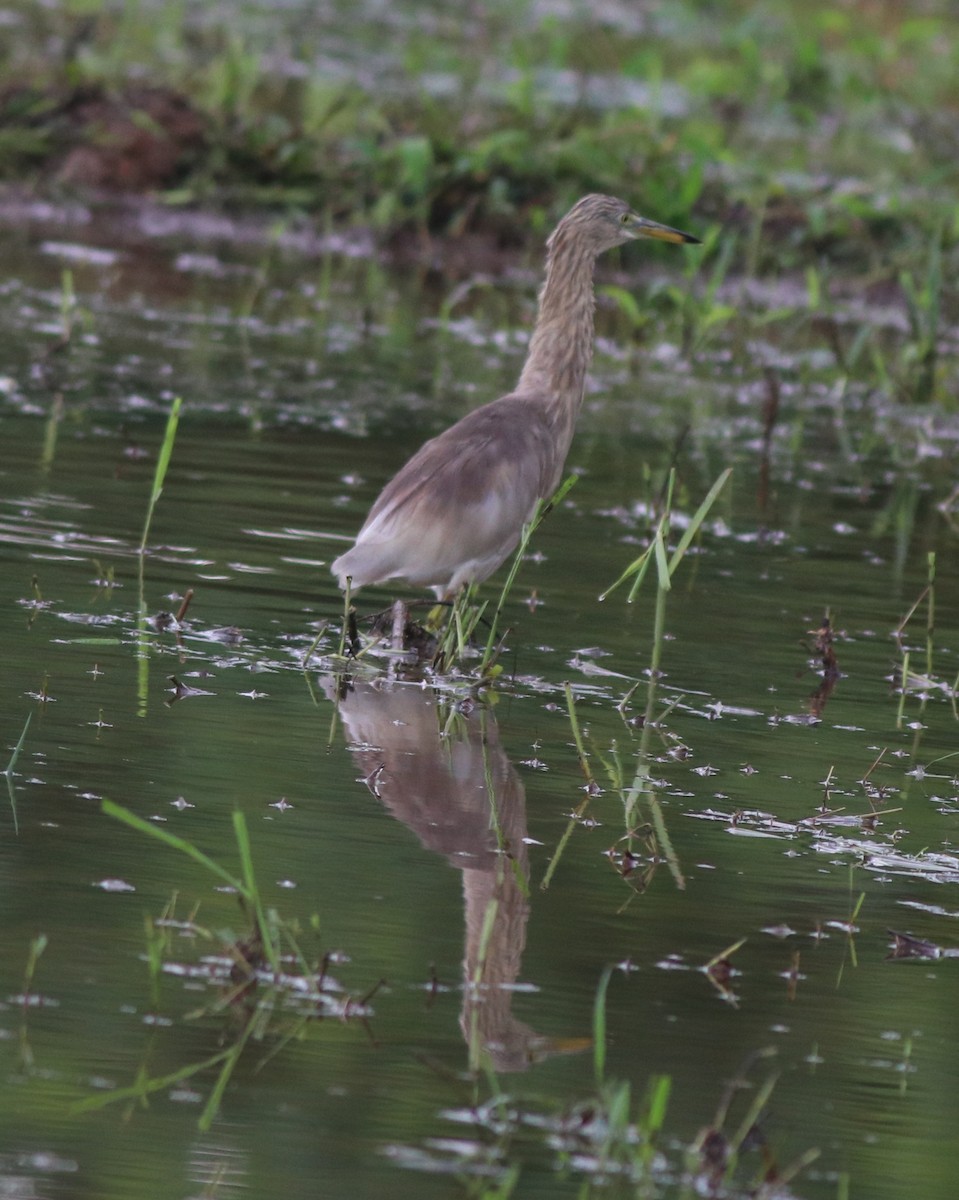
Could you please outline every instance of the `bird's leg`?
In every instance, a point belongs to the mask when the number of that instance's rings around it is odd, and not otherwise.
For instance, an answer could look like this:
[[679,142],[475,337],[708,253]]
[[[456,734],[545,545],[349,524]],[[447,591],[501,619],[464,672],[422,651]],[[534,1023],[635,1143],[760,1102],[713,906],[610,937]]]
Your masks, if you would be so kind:
[[360,653],[362,649],[362,644],[358,630],[356,610],[351,604],[347,614],[347,633],[350,656],[357,657]]
[[405,650],[405,633],[407,610],[405,603],[397,598],[392,605],[391,655],[388,662],[387,673],[387,678],[393,681],[396,677],[396,668]]
[[346,652],[347,640],[350,635],[349,630],[351,606],[351,590],[352,578],[347,576],[344,594],[343,618],[338,653],[340,657],[344,656]]
[[405,648],[405,630],[407,615],[407,609],[405,603],[401,600],[396,600],[393,605],[392,614],[393,618],[391,642],[391,647],[394,652],[402,652]]

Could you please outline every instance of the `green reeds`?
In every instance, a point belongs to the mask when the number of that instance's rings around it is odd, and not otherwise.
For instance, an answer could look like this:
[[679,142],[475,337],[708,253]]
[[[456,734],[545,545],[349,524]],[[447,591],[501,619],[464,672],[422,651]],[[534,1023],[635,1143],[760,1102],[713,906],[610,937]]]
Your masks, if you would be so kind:
[[602,602],[631,576],[635,576],[627,601],[633,602],[652,562],[656,562],[660,591],[668,591],[671,586],[671,580],[693,540],[699,532],[706,517],[732,473],[732,468],[727,468],[719,476],[698,508],[671,555],[667,551],[667,543],[672,517],[672,500],[675,486],[676,472],[672,468],[667,483],[665,503],[650,544],[599,597]]
[[605,1081],[605,1073],[607,1042],[606,1009],[606,999],[613,968],[606,965],[601,975],[594,999],[592,1019],[593,1031],[593,1056],[594,1074],[597,1087],[602,1087]]
[[920,284],[911,271],[905,270],[900,273],[900,283],[905,295],[911,338],[902,351],[901,359],[904,389],[908,398],[919,404],[929,403],[934,397],[936,389],[936,373],[941,320],[943,231],[941,228],[931,240],[925,274]]
[[206,855],[190,842],[169,832],[161,826],[149,822],[108,799],[101,801],[101,811],[114,818],[191,858],[233,888],[253,915],[255,936],[274,973],[279,971],[279,949],[276,937],[275,920],[268,920],[256,879],[245,815],[239,811],[233,812],[233,828],[241,865],[241,875],[234,875]]
[[451,602],[447,616],[437,634],[437,643],[433,658],[433,669],[441,675],[448,674],[456,663],[463,661],[474,649],[476,632],[485,617],[489,601],[477,602],[477,590],[475,586],[469,586],[461,589]]
[[35,978],[40,959],[48,945],[47,935],[40,934],[31,940],[25,969],[20,997],[10,999],[18,999],[22,1007],[22,1018],[18,1036],[20,1057],[23,1068],[29,1070],[33,1068],[34,1058],[28,1035],[26,1015],[31,1006]]
[[163,440],[157,462],[139,550],[141,557],[145,554],[151,524],[156,504],[161,496],[167,471],[173,450],[182,403],[182,397],[175,397],[167,421]]
[[16,763],[23,746],[30,723],[32,717],[32,713],[27,715],[25,723],[20,736],[13,750],[3,773],[7,778],[11,777],[14,771]]
[[[729,467],[721,473],[698,508],[674,549],[669,552],[668,539],[672,521],[672,504],[676,478],[675,470],[670,470],[662,512],[647,548],[599,598],[602,602],[625,581],[634,578],[627,600],[633,601],[651,566],[655,563],[657,580],[652,645],[646,684],[646,700],[635,773],[630,787],[622,789],[628,839],[632,837],[635,809],[640,795],[646,795],[650,810],[650,820],[660,849],[678,886],[683,889],[685,882],[659,804],[650,787],[649,762],[651,739],[656,726],[656,707],[665,635],[666,598],[672,586],[672,579],[732,471]],[[587,780],[587,797],[574,810],[550,860],[541,885],[544,889],[548,887],[564,850],[596,787],[590,768],[578,721],[571,687],[566,683],[565,690],[571,727],[580,763]]]
[[150,1095],[167,1091],[177,1084],[220,1066],[220,1073],[198,1121],[199,1128],[204,1132],[211,1127],[227,1084],[241,1053],[255,1028],[254,1022],[248,1022],[237,1040],[227,1048],[201,1061],[192,1063],[162,1077],[148,1077],[143,1069],[134,1084],[91,1096],[72,1105],[70,1110],[75,1113],[94,1111],[115,1103],[144,1104]]
[[[665,635],[666,598],[672,586],[672,580],[687,551],[731,473],[728,468],[718,478],[697,510],[676,546],[670,554],[667,541],[671,524],[675,471],[670,472],[663,510],[648,547],[600,597],[601,602],[627,580],[634,576],[628,599],[632,603],[651,565],[656,565],[657,583],[652,646],[646,686],[646,700],[635,772],[630,786],[622,789],[628,839],[633,837],[635,808],[641,794],[646,796],[650,810],[650,821],[662,854],[680,889],[686,885],[663,818],[662,811],[650,787],[649,762],[651,739],[656,726],[656,707]],[[585,808],[595,787],[576,714],[571,687],[566,684],[566,697],[572,731],[580,762],[587,780],[588,796],[575,810],[550,860],[541,887],[548,886],[575,825]]]
[[646,703],[643,718],[638,767],[634,782],[626,797],[626,819],[629,826],[637,797],[648,777],[647,763],[651,736],[655,725],[655,714],[665,637],[666,603],[673,577],[721,491],[733,470],[727,467],[719,476],[696,511],[672,553],[668,552],[668,539],[672,518],[672,503],[675,484],[675,469],[670,472],[663,510],[648,547],[599,599],[605,600],[608,595],[631,576],[635,576],[627,600],[633,602],[651,564],[655,563],[657,580],[652,643],[648,672]]
[[[919,692],[921,697],[921,709],[925,707],[929,695],[937,691],[945,694],[950,700],[954,715],[958,715],[956,705],[956,699],[959,676],[950,684],[936,677],[934,660],[936,609],[936,552],[928,552],[927,557],[927,577],[926,584],[896,628],[894,635],[900,648],[901,656],[899,667],[899,698],[897,716],[897,728],[902,728],[907,698],[910,692]],[[924,670],[916,671],[911,670],[911,653],[905,642],[906,629],[912,619],[925,602]]]
[[568,715],[580,766],[586,781],[586,795],[573,811],[552,855],[540,886],[544,890],[548,888],[561,857],[577,823],[582,819],[594,794],[598,789],[589,762],[575,706],[575,699],[571,684],[567,681],[564,686]]
[[137,667],[137,678],[138,716],[145,717],[148,708],[149,664],[148,618],[145,593],[145,564],[147,545],[155,507],[161,496],[175,441],[182,403],[182,398],[175,397],[167,421],[163,439],[157,461],[139,549],[138,580]]
[[[211,1009],[190,1015],[194,1016],[227,1010],[242,1021],[241,1028],[229,1045],[218,1053],[159,1077],[151,1077],[142,1065],[132,1085],[87,1098],[74,1105],[74,1111],[88,1111],[119,1102],[144,1103],[148,1097],[186,1079],[219,1069],[198,1122],[201,1129],[208,1129],[215,1118],[227,1086],[249,1042],[262,1043],[270,1033],[275,1036],[275,1045],[263,1058],[264,1063],[301,1032],[307,1021],[321,1014],[311,1012],[294,1018],[291,1027],[284,1032],[275,1028],[281,1007],[277,998],[293,981],[281,972],[281,941],[284,946],[284,962],[295,963],[301,978],[322,992],[326,959],[322,968],[307,962],[297,942],[297,925],[283,922],[273,910],[267,912],[257,883],[246,822],[243,813],[234,812],[233,826],[240,866],[239,874],[228,871],[189,842],[145,820],[107,799],[100,804],[103,812],[192,859],[236,892],[253,925],[249,937],[232,942],[229,949],[236,963],[228,986]],[[158,1002],[158,981],[168,940],[153,922],[148,922],[146,958],[154,1004]],[[340,1015],[344,1019],[357,1013],[361,1018],[368,995],[355,1003],[348,997]],[[266,985],[257,1003],[251,1002],[255,985]],[[195,931],[208,939],[215,935],[194,925]],[[271,972],[262,978],[260,968],[266,961]],[[317,917],[309,922],[314,932],[319,930]],[[172,911],[172,902],[164,912],[167,919]]]

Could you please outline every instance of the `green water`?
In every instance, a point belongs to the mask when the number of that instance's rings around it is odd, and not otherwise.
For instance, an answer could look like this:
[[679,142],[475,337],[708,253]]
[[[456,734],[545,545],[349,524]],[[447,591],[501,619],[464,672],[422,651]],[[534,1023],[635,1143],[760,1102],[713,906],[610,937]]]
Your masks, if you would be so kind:
[[[41,1196],[466,1196],[469,1161],[520,1164],[519,1197],[576,1196],[586,1175],[554,1172],[556,1154],[531,1120],[499,1144],[490,1120],[463,1121],[493,1086],[467,1069],[482,1043],[517,1112],[558,1116],[593,1095],[592,1010],[598,982],[609,963],[607,1075],[643,1092],[653,1073],[673,1079],[664,1144],[672,1157],[714,1118],[727,1084],[753,1055],[750,1084],[779,1075],[761,1130],[782,1167],[815,1146],[821,1155],[792,1185],[799,1196],[834,1197],[845,1173],[854,1197],[950,1196],[956,1058],[952,961],[887,962],[892,927],[952,949],[959,857],[956,715],[948,694],[959,670],[955,525],[936,506],[951,490],[948,424],[884,409],[867,395],[841,400],[797,344],[783,348],[781,413],[763,466],[761,374],[721,344],[689,363],[662,331],[635,345],[608,313],[571,464],[581,478],[541,531],[506,613],[511,629],[497,698],[450,713],[466,690],[391,684],[370,667],[343,689],[331,673],[340,602],[327,568],[391,471],[429,434],[508,386],[519,365],[536,282],[483,290],[453,322],[438,320],[444,289],[346,258],[307,260],[170,241],[120,247],[112,264],[72,263],[77,300],[68,348],[48,354],[61,326],[62,254],[32,237],[3,233],[3,396],[0,402],[0,757],[4,762],[31,718],[2,804],[3,974],[0,1179]],[[295,1025],[296,1005],[244,1051],[210,1129],[197,1128],[216,1076],[209,1070],[158,1090],[148,1102],[76,1113],[74,1103],[206,1060],[238,1036],[238,1016],[217,1010],[211,963],[248,927],[235,898],[198,864],[102,814],[104,797],[173,832],[235,873],[234,811],[246,814],[263,900],[300,925],[302,946],[354,1000],[354,1013]],[[659,728],[650,741],[659,815],[640,802],[629,877],[620,872],[626,830],[621,792],[636,772],[652,632],[652,591],[596,599],[646,543],[649,508],[674,457],[682,477],[675,507],[688,517],[725,465],[736,469],[668,595]],[[937,555],[932,674],[899,708],[897,627],[927,585],[929,553]],[[166,414],[176,393],[185,406],[140,582],[137,551]],[[569,681],[598,787],[543,890],[544,873],[585,791],[564,695]],[[829,611],[841,677],[816,718],[811,697],[821,683],[813,634]],[[175,916],[212,933],[173,926],[153,993],[144,925],[175,898]],[[927,672],[924,603],[904,633],[913,672]],[[152,619],[193,588],[182,634],[156,631]],[[742,938],[729,980],[718,987],[700,968]],[[462,987],[465,972],[498,982],[479,1006]],[[49,941],[22,1000],[29,945],[41,933]],[[636,254],[621,265],[639,280],[650,269]],[[175,701],[171,676],[198,692]],[[750,1099],[734,1100],[730,1134]],[[365,612],[392,597],[371,589]],[[325,627],[307,671],[303,656]]]

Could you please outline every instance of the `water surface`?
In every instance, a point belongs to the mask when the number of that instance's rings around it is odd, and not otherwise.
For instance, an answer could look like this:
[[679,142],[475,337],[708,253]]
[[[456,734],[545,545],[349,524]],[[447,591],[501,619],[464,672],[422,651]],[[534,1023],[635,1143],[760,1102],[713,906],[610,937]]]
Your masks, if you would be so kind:
[[[506,613],[511,631],[496,692],[470,697],[468,685],[385,684],[376,666],[336,677],[340,600],[327,569],[386,478],[425,437],[509,386],[519,367],[536,284],[521,272],[442,319],[445,289],[343,254],[306,258],[172,238],[135,246],[35,229],[3,235],[0,562],[4,762],[30,718],[4,807],[3,1174],[38,1195],[230,1194],[464,1196],[469,1173],[520,1163],[516,1196],[579,1195],[580,1173],[554,1174],[555,1151],[535,1121],[567,1113],[593,1095],[592,1006],[604,968],[616,964],[608,995],[608,1073],[642,1093],[651,1074],[673,1078],[665,1144],[671,1155],[713,1119],[727,1082],[750,1062],[749,1083],[780,1075],[761,1129],[782,1166],[815,1146],[822,1155],[792,1186],[803,1197],[834,1196],[843,1173],[857,1196],[949,1195],[955,1058],[951,960],[889,961],[892,928],[952,949],[959,863],[954,680],[959,672],[954,520],[937,506],[950,491],[947,422],[839,391],[797,331],[743,356],[717,342],[690,361],[666,325],[634,344],[613,313],[603,311],[593,381],[570,460],[579,482],[541,530]],[[162,1088],[148,1103],[76,1113],[75,1102],[207,1059],[237,1034],[236,1017],[215,1011],[211,963],[247,925],[234,897],[197,864],[103,815],[103,797],[171,830],[235,872],[234,811],[245,813],[264,901],[300,923],[303,953],[326,968],[355,1009],[293,1029],[291,1012],[242,1055],[211,1129],[197,1128],[214,1079],[209,1071]],[[678,465],[677,512],[688,518],[724,466],[735,472],[673,583],[658,710],[670,709],[650,742],[657,811],[641,800],[628,844],[621,789],[638,769],[654,592],[596,598],[642,550],[670,462]],[[175,394],[186,402],[140,580],[137,550],[166,413]],[[903,647],[915,675],[928,672],[924,604],[898,640],[892,635],[927,585],[930,553],[937,564],[931,677],[914,680],[899,714]],[[585,793],[567,707],[570,682],[596,785],[544,891],[545,871]],[[477,1109],[492,1093],[484,1061],[526,1120],[503,1142]],[[169,911],[213,935],[174,924],[153,991],[144,926]],[[781,413],[764,450],[760,363],[780,360]],[[829,612],[839,676],[827,695],[815,633]],[[153,619],[194,589],[182,632],[158,632]],[[618,267],[636,287],[669,264],[635,255]],[[24,999],[23,970],[36,935],[49,939]],[[74,272],[68,344],[62,348],[64,265]],[[701,968],[743,938],[722,981]],[[370,588],[363,611],[388,603],[393,593]]]

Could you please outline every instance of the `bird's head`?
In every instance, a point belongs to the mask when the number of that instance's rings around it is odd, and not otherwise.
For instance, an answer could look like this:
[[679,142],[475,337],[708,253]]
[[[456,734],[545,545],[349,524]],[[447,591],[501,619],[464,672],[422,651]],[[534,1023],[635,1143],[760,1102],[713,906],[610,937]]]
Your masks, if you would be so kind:
[[600,194],[591,194],[579,200],[561,221],[549,240],[550,247],[567,238],[574,239],[596,255],[623,243],[641,238],[648,238],[679,244],[698,244],[700,239],[665,225],[649,220],[632,211],[626,203],[616,198]]

